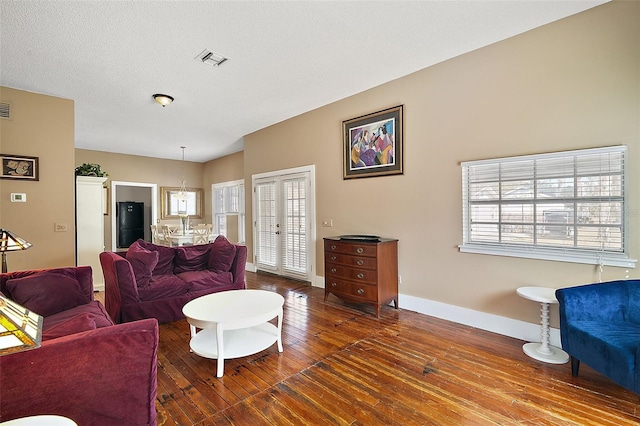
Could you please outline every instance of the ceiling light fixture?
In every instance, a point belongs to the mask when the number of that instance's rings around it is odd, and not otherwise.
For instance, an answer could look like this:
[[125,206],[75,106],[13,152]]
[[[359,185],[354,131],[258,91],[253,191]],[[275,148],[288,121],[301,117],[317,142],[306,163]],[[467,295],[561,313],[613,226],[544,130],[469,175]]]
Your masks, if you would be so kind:
[[174,98],[171,96],[163,94],[154,94],[152,96],[157,103],[158,103],[164,107],[168,105],[174,101]]
[[[183,174],[182,178],[181,187],[176,197],[179,201],[186,202],[187,196],[186,183],[184,175],[185,159],[185,146],[181,146],[182,152],[182,158]],[[186,207],[185,205],[185,209],[186,211]]]

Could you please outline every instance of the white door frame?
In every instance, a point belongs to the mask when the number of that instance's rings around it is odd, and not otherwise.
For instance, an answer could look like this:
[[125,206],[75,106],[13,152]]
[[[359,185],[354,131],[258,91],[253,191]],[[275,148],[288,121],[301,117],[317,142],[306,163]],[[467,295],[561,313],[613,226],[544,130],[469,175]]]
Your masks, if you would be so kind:
[[144,187],[151,188],[151,198],[152,202],[151,211],[152,214],[151,223],[156,225],[157,219],[157,207],[158,203],[157,198],[158,191],[157,184],[153,183],[132,182],[120,181],[111,181],[111,198],[110,202],[111,216],[111,245],[112,251],[117,250],[117,242],[116,235],[117,231],[116,206],[117,197],[116,194],[116,190],[117,186]]
[[313,284],[315,280],[316,273],[315,269],[316,257],[316,235],[315,200],[316,196],[315,181],[315,165],[308,165],[299,167],[268,172],[252,175],[251,193],[252,201],[252,215],[251,222],[252,226],[253,254],[250,260],[257,270],[257,265],[255,261],[257,251],[255,234],[257,215],[255,196],[255,181],[261,179],[284,176],[292,174],[309,172],[309,183],[310,187],[308,200],[306,200],[308,208],[309,220],[309,244],[307,248],[308,280]]

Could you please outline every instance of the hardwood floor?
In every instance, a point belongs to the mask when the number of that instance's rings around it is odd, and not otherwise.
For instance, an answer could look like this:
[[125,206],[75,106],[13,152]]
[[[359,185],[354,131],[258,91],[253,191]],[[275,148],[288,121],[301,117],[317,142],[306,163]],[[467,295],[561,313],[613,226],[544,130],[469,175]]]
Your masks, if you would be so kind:
[[247,273],[248,287],[276,291],[285,297],[283,336],[284,352],[279,354],[274,346],[253,356],[225,361],[225,375],[221,378],[215,378],[216,362],[188,352],[189,328],[186,320],[161,325],[158,361],[158,388],[157,401],[159,424],[170,425],[566,425],[640,425],[639,397],[582,364],[579,378],[572,378],[569,365],[551,365],[532,360],[521,351],[522,341],[404,310],[384,307],[378,320],[372,307],[348,305],[331,296],[325,304],[323,290],[295,281],[260,273]]

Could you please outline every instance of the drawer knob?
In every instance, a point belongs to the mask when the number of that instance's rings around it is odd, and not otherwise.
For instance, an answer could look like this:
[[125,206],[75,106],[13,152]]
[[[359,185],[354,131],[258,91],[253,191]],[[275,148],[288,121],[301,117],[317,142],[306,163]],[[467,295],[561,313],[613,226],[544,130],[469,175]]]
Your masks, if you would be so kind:
[[330,249],[331,248],[333,250],[337,249],[336,248],[336,245],[331,245]]
[[365,290],[361,288],[357,290],[357,292],[360,296],[361,295],[365,293]]
[[360,247],[359,246],[356,250],[357,253],[359,254],[363,253],[364,249]]
[[356,260],[358,261],[356,262],[358,266],[362,266],[364,265],[364,261],[362,259],[358,259],[360,260]]
[[337,283],[333,282],[331,284],[332,287],[337,287]]
[[330,271],[333,273],[336,273],[337,269],[336,271],[336,268],[332,268]]
[[335,256],[331,256],[331,260],[334,261],[336,261],[337,257]]
[[358,273],[357,276],[357,278],[362,279],[364,278],[364,274],[362,273]]

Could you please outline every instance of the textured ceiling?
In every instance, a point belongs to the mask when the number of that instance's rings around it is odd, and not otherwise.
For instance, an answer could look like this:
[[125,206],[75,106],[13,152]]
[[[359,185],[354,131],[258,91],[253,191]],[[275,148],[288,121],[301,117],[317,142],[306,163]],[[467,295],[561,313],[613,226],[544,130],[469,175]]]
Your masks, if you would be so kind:
[[[186,146],[186,160],[203,162],[242,150],[244,135],[448,59],[598,5],[604,0],[582,1],[333,1],[243,2],[209,1],[0,1],[0,85],[75,100],[75,147],[80,148],[180,160],[182,145]],[[225,64],[216,68],[193,59],[206,48],[230,58]],[[164,109],[152,100],[153,93],[165,93],[175,97],[175,102]]]

